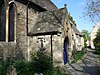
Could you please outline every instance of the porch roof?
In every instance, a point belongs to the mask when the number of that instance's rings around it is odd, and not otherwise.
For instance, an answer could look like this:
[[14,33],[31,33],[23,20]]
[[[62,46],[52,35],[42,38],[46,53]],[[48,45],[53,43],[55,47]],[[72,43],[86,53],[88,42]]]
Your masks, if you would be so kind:
[[61,28],[63,28],[63,24],[65,16],[66,9],[64,8],[61,9],[52,11],[48,11],[42,12],[36,14],[36,20],[33,25],[29,25],[28,30],[28,34],[31,35],[44,34],[49,34],[53,33],[57,34],[57,32],[61,32]]
[[82,34],[77,28],[75,25],[72,25],[72,29],[74,30],[75,34],[82,36]]

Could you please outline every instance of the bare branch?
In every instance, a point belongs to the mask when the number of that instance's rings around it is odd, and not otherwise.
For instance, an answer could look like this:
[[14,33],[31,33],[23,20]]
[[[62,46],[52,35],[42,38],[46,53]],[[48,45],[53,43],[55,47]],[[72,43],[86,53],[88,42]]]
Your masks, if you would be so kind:
[[85,16],[89,17],[93,22],[95,21],[96,22],[100,22],[100,0],[86,0],[87,4],[86,2],[85,12]]

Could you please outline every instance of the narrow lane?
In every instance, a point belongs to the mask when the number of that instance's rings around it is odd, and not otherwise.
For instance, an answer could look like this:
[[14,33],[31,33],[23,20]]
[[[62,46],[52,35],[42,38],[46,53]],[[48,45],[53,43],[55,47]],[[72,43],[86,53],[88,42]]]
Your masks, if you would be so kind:
[[67,70],[69,75],[100,75],[100,63],[98,63],[97,59],[97,55],[94,54],[93,51],[94,50],[88,49],[88,51],[86,55],[80,62],[72,64],[70,64],[67,66]]

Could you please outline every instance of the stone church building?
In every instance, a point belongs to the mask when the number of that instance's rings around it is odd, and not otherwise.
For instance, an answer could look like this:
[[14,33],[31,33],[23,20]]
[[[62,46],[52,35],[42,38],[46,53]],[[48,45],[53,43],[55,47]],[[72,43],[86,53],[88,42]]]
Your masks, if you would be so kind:
[[[71,51],[70,53],[71,47],[71,35],[73,35],[69,32],[71,31],[69,27],[70,27],[70,22],[68,16],[68,12],[66,6],[66,4],[63,8],[59,9],[50,1],[52,0],[0,0],[0,59],[4,59],[4,60],[8,59],[12,59],[16,58],[21,59],[25,59],[29,61],[31,58],[30,59],[30,54],[35,52],[39,50],[40,47],[43,47],[51,53],[51,57],[53,58],[54,65],[63,65],[64,63],[66,64],[67,62],[64,62],[63,58],[66,59],[70,60],[71,56]],[[64,58],[64,54],[67,57],[65,58]]]

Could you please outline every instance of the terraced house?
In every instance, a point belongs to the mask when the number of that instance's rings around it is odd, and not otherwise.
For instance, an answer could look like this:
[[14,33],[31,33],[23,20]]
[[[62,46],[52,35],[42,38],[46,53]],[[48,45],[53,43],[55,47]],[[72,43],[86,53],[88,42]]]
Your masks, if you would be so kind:
[[97,33],[100,28],[100,23],[97,23],[93,28],[90,35],[91,36],[91,40],[90,40],[89,44],[91,47],[91,48],[95,49],[95,47],[93,41],[96,37]]
[[20,59],[31,60],[30,54],[38,51],[40,47],[42,47],[46,48],[47,51],[51,53],[52,61],[53,59],[53,64],[57,66],[60,65],[66,64],[69,59],[70,62],[72,50],[72,32],[70,22],[68,16],[68,12],[66,6],[66,4],[63,8],[59,9],[50,1],[52,0],[0,0],[0,38],[0,58],[5,60],[8,59],[12,59],[16,58]]

